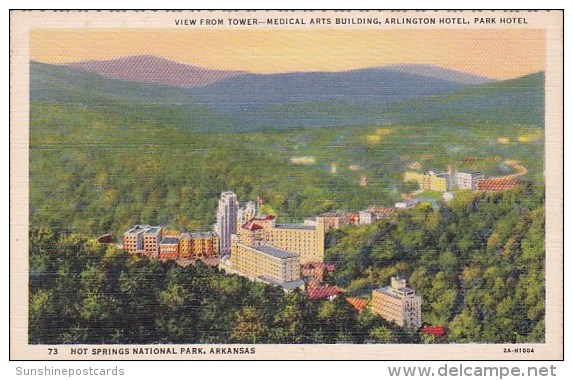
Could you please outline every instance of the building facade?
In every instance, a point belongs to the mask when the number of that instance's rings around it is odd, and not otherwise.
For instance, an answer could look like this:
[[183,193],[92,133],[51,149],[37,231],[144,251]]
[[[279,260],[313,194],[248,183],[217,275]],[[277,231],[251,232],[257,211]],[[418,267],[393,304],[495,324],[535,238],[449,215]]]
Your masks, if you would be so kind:
[[159,258],[163,260],[175,260],[179,258],[179,237],[175,236],[166,236],[162,238],[162,239],[159,245]]
[[256,281],[260,281],[279,286],[286,290],[292,290],[296,288],[303,288],[305,282],[301,279],[300,270],[300,257],[295,253],[272,246],[264,244],[260,244],[256,246],[247,245],[242,243],[238,235],[233,235],[230,261],[231,267],[233,272],[244,276]]
[[455,184],[458,189],[463,190],[468,190],[477,191],[479,182],[485,179],[485,175],[481,172],[477,171],[471,171],[467,172],[455,172]]
[[426,190],[442,192],[446,191],[451,190],[452,186],[451,175],[448,173],[439,171],[431,170],[426,173],[406,172],[404,175],[404,182],[418,182],[420,190]]
[[141,254],[152,257],[158,257],[159,253],[159,243],[162,237],[162,227],[145,225],[136,225],[125,232],[123,236],[123,249],[129,253],[134,254]]
[[416,332],[421,326],[421,308],[422,300],[420,296],[416,295],[414,290],[406,286],[406,280],[398,278],[392,277],[390,286],[380,288],[373,291],[371,307],[373,312],[384,319],[397,325]]
[[243,243],[248,245],[255,246],[261,244],[270,245],[285,250],[293,252],[300,256],[300,263],[315,262],[323,262],[324,258],[324,241],[325,231],[324,218],[320,217],[306,220],[302,223],[276,224],[274,216],[267,215],[255,217],[238,228],[237,234]]
[[313,220],[307,220],[303,223],[298,223],[278,224],[271,220],[264,229],[264,239],[265,243],[285,250],[293,252],[299,255],[301,263],[312,262],[324,262],[324,245],[325,231],[324,218],[318,217]]
[[198,259],[217,256],[219,253],[219,238],[216,233],[209,231],[201,232],[185,233],[181,234],[180,238],[179,257],[181,258]]
[[238,209],[237,220],[238,225],[241,225],[249,221],[257,215],[257,206],[255,202],[251,201],[249,201],[243,206]]
[[238,207],[237,196],[232,192],[223,192],[221,195],[218,206],[216,218],[215,231],[219,237],[219,241],[220,255],[223,256],[231,254],[231,235],[235,234],[237,230],[237,221]]
[[339,229],[345,226],[350,224],[350,214],[346,213],[338,212],[334,213],[333,211],[328,213],[324,213],[319,216],[324,219],[325,233],[332,229]]
[[159,254],[159,244],[162,238],[162,227],[151,227],[145,231],[144,231],[143,235],[144,247],[143,246],[144,251],[144,255],[156,258]]

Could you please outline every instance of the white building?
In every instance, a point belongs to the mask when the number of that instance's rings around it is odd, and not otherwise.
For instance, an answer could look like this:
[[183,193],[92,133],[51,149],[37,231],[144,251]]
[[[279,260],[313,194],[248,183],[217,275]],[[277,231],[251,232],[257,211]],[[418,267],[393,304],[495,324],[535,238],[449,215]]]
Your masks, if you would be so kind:
[[251,201],[248,201],[244,206],[239,208],[237,220],[238,220],[238,225],[242,225],[249,221],[257,215],[257,207],[255,202]]
[[231,235],[237,233],[237,227],[238,205],[237,196],[232,192],[228,191],[222,193],[219,201],[216,218],[215,231],[219,237],[220,241],[220,255],[222,256],[229,255],[231,251]]
[[458,189],[463,190],[468,190],[477,191],[479,181],[485,179],[484,173],[477,171],[472,171],[470,172],[455,172],[455,184]]
[[360,211],[359,214],[359,223],[360,225],[371,224],[376,220],[376,215],[370,211],[368,210],[364,210],[366,211]]

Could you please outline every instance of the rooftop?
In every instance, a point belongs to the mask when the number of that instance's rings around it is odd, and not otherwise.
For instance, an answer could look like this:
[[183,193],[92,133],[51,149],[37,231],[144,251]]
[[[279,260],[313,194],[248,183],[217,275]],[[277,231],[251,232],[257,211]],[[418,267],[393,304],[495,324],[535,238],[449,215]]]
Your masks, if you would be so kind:
[[249,248],[253,249],[272,256],[282,259],[292,258],[299,257],[296,253],[286,250],[270,245],[263,244],[255,247],[249,246]]
[[427,326],[422,329],[421,332],[424,333],[430,334],[436,337],[440,337],[444,335],[446,333],[446,329],[444,327],[438,326]]
[[167,244],[179,244],[179,238],[174,236],[167,236],[162,239],[160,244],[164,245]]
[[307,262],[303,264],[301,264],[301,268],[304,269],[323,269],[330,272],[334,271],[336,268],[336,266],[332,264],[326,264],[322,262]]
[[483,175],[484,173],[480,171],[466,170],[462,170],[457,172],[459,174],[464,174],[479,175]]
[[264,228],[260,225],[252,222],[246,222],[248,223],[243,224],[241,228],[252,231],[255,230],[260,230]]
[[526,182],[518,180],[510,179],[505,179],[501,178],[499,179],[495,179],[485,180],[479,181],[478,186],[478,191],[500,191],[514,188],[514,187],[526,184]]
[[437,177],[447,176],[448,174],[447,172],[440,170],[431,169],[430,171],[429,169],[427,173],[432,176],[439,176]]
[[373,290],[376,292],[382,293],[386,295],[394,297],[394,298],[414,296],[416,295],[414,290],[408,287],[405,287],[397,289],[393,288],[390,286],[386,286]]
[[134,226],[125,232],[126,233],[138,233],[142,232],[148,228],[150,228],[150,226],[148,225],[136,225]]
[[195,238],[207,238],[212,237],[216,235],[214,232],[210,231],[195,231],[197,232],[192,232],[190,233],[190,237]]
[[154,234],[158,233],[161,229],[162,227],[158,226],[142,225],[136,225],[131,228],[124,233],[129,234],[137,234],[141,233],[150,234]]
[[149,227],[142,233],[149,234],[154,234],[159,233],[159,232],[161,229],[161,227]]
[[285,224],[277,224],[276,223],[275,228],[280,229],[296,229],[313,230],[317,228],[315,226],[301,223],[287,223]]
[[328,212],[320,214],[321,217],[348,217],[349,215],[348,213],[340,212]]
[[294,281],[283,283],[277,281],[268,277],[264,276],[260,276],[259,278],[264,281],[281,287],[288,290],[293,290],[300,287],[304,285],[304,280],[300,279]]
[[366,306],[368,305],[369,301],[366,299],[358,298],[354,298],[350,297],[345,299],[360,312],[359,313],[363,311]]
[[308,291],[308,298],[312,300],[327,298],[341,294],[345,293],[343,290],[334,286],[326,285],[319,287],[315,288]]

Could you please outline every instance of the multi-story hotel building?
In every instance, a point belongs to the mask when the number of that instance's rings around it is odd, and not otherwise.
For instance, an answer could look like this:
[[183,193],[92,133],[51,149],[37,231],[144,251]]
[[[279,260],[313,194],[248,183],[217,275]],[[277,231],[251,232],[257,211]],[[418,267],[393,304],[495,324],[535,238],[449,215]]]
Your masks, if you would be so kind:
[[144,254],[151,257],[157,257],[159,254],[159,243],[162,237],[162,227],[152,227],[143,232]]
[[219,254],[219,237],[213,232],[208,231],[206,232],[183,233],[180,237],[179,256],[181,258],[203,258],[215,256]]
[[301,223],[276,224],[273,218],[268,223],[268,227],[264,229],[263,235],[265,243],[279,248],[293,252],[299,255],[301,263],[312,262],[324,262],[324,248],[325,226],[323,217],[318,217],[313,220],[308,219]]
[[179,258],[179,237],[173,236],[166,236],[162,238],[162,239],[159,245],[159,258],[163,260],[175,260]]
[[124,232],[123,237],[123,250],[128,252],[134,254],[143,250],[143,238],[142,231],[149,226],[141,226],[137,225]]
[[226,270],[247,277],[252,280],[256,281],[260,281],[279,286],[286,290],[291,290],[304,287],[304,282],[301,278],[300,273],[300,257],[295,253],[269,245],[263,244],[259,244],[255,246],[248,245],[243,243],[239,235],[234,235],[232,239],[232,244],[230,260],[230,268],[222,268]]
[[219,201],[216,218],[215,231],[219,237],[220,255],[222,256],[230,254],[231,246],[231,235],[235,234],[237,230],[237,224],[238,204],[236,195],[232,192],[228,191],[222,193]]
[[417,182],[422,190],[429,190],[443,192],[455,189],[477,191],[479,182],[485,179],[484,173],[477,171],[455,171],[454,173],[450,167],[448,172],[444,172],[433,170],[428,171],[427,173],[407,172],[404,175],[404,181],[407,182],[412,181]]
[[136,225],[124,233],[123,238],[123,249],[132,254],[143,254],[152,257],[157,257],[159,254],[159,245],[162,235],[162,227],[154,227],[147,225]]
[[451,176],[449,173],[439,171],[431,170],[424,174],[420,173],[412,172],[406,172],[404,175],[404,182],[417,182],[419,185],[421,190],[428,190],[441,192],[445,192],[452,189]]
[[237,232],[243,243],[250,245],[265,244],[293,252],[299,255],[301,263],[314,262],[323,262],[324,256],[324,246],[325,226],[323,217],[319,217],[311,219],[307,219],[302,223],[297,223],[279,224],[275,222],[275,216],[265,215],[255,217],[240,227]]
[[416,295],[414,290],[406,286],[406,279],[392,277],[391,281],[391,285],[374,290],[372,296],[372,311],[384,319],[397,325],[415,331],[421,327],[421,305],[422,301],[420,296]]

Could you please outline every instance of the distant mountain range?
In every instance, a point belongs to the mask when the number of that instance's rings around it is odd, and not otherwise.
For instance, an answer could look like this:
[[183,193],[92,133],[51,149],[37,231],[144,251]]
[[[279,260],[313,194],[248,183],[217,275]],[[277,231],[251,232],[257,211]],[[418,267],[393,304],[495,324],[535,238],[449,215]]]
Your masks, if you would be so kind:
[[91,61],[65,65],[52,65],[35,62],[30,63],[30,97],[32,102],[81,104],[101,108],[107,105],[112,107],[145,105],[146,109],[165,107],[184,115],[210,115],[205,120],[212,120],[216,114],[221,124],[207,122],[192,129],[211,129],[230,128],[247,129],[312,127],[409,121],[414,122],[445,120],[488,120],[543,125],[544,111],[544,77],[542,73],[507,81],[499,81],[428,65],[398,65],[340,72],[303,72],[272,74],[253,74],[236,71],[219,71],[184,65],[153,56],[136,56],[110,61]]
[[491,79],[428,65],[398,65],[338,72],[301,72],[270,74],[254,74],[237,71],[219,71],[186,65],[149,55],[142,55],[103,61],[88,61],[68,64],[69,67],[108,78],[140,83],[179,87],[189,89],[186,93],[198,102],[220,110],[249,109],[265,105],[314,101],[339,101],[375,104],[384,104],[431,95],[443,94],[470,85],[475,85],[491,82]]
[[[67,66],[79,69],[109,78],[137,82],[182,87],[199,87],[208,85],[230,77],[244,76],[247,81],[254,78],[284,78],[289,79],[323,77],[329,78],[328,73],[320,72],[273,74],[261,75],[251,74],[241,71],[231,71],[215,70],[179,63],[151,55],[138,55],[109,60],[91,60],[67,64]],[[467,85],[475,85],[493,81],[492,79],[430,65],[416,64],[402,64],[375,68],[364,70],[347,71],[351,79],[355,79],[351,76],[368,79],[368,75],[375,75],[379,72],[396,72]],[[341,73],[331,73],[334,77]]]
[[141,55],[137,56],[132,56],[111,60],[92,60],[68,64],[67,66],[109,78],[144,83],[183,87],[196,87],[210,84],[226,78],[242,74],[242,71],[230,71],[212,70],[194,66],[182,64],[158,57],[150,55]]

